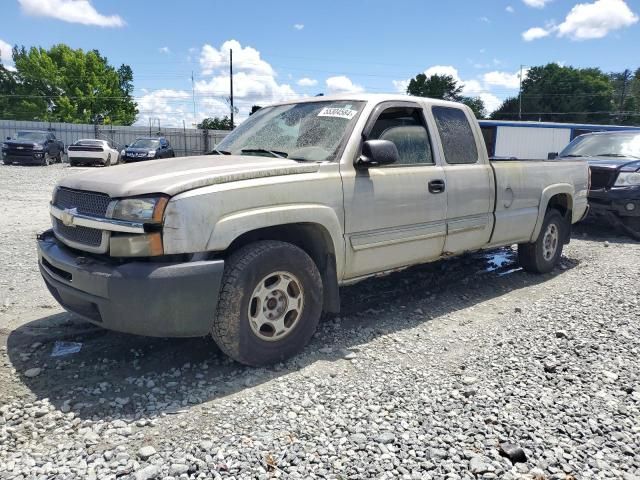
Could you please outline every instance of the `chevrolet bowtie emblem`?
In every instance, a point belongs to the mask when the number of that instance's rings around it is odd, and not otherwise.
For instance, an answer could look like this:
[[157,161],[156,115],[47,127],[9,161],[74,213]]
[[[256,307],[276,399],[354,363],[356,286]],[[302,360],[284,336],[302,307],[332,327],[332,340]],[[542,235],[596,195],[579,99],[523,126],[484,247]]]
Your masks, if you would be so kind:
[[74,218],[77,213],[78,213],[77,208],[72,208],[68,209],[64,209],[61,213],[61,217],[60,219],[65,226],[70,227],[74,227]]

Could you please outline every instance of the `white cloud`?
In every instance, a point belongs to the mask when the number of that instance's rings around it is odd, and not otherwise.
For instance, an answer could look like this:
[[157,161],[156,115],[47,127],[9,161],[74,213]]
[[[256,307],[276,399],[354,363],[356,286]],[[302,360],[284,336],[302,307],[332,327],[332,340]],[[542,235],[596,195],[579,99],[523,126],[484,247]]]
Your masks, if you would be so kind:
[[0,61],[5,67],[13,64],[12,53],[12,46],[8,43],[0,39]]
[[568,37],[574,40],[596,39],[605,37],[609,32],[631,26],[638,22],[638,17],[628,6],[623,0],[598,0],[593,3],[586,4],[578,4],[574,6],[565,19],[557,28],[557,33],[558,37]]
[[545,7],[546,4],[551,2],[553,0],[523,0],[523,1],[527,6],[540,9]]
[[488,17],[484,16],[483,16],[479,18],[480,21],[484,23],[491,23],[490,19]]
[[[491,87],[495,86],[498,87],[502,87],[510,89],[518,89],[520,81],[520,71],[514,73],[499,71],[486,72],[482,77],[485,85]],[[526,70],[523,70],[523,78],[526,77]]]
[[506,12],[509,13],[514,13],[515,11],[516,10],[512,7],[514,6],[508,5],[505,9]]
[[299,86],[308,87],[315,86],[319,82],[315,79],[307,78],[309,77],[305,77],[298,80],[297,83]]
[[409,82],[409,80],[393,80],[392,83],[394,85],[394,89],[398,92],[403,94],[406,93]]
[[[183,118],[188,126],[200,122],[202,118],[229,115],[230,111],[227,99],[230,95],[229,60],[229,50],[233,48],[234,82],[234,105],[238,110],[234,117],[237,123],[243,121],[248,115],[253,104],[262,106],[296,98],[298,95],[289,84],[277,82],[276,73],[268,62],[262,59],[259,51],[251,47],[242,45],[234,40],[228,40],[218,48],[206,44],[200,50],[200,59],[201,71],[196,79],[194,87],[196,103],[196,115],[193,114],[192,92],[188,90],[171,90],[167,89],[148,92],[141,89],[142,95],[137,99],[141,113],[136,123],[147,125],[149,120],[159,118],[162,126],[182,126]],[[190,49],[191,54],[196,53]]]
[[85,25],[93,25],[103,27],[121,27],[125,25],[124,20],[118,15],[104,15],[98,12],[88,0],[17,0],[25,13],[29,15],[36,16],[49,17],[71,23],[77,23]]
[[584,3],[575,5],[567,15],[564,21],[558,25],[550,24],[545,28],[535,27],[523,32],[522,36],[525,41],[531,41],[554,34],[558,37],[567,37],[575,41],[604,38],[613,31],[628,27],[638,22],[639,18],[629,7],[624,0],[597,0],[592,3]]
[[295,24],[294,23],[293,28],[299,31],[304,29],[305,25],[303,24]]
[[329,94],[358,93],[364,92],[364,88],[361,86],[353,83],[348,77],[344,76],[334,76],[326,79],[325,84],[326,82],[327,92]]
[[228,71],[230,60],[230,50],[233,50],[233,66],[234,72],[244,71],[258,75],[275,76],[274,71],[270,64],[262,59],[259,51],[249,46],[243,47],[237,40],[229,40],[224,42],[219,50],[207,43],[202,47],[200,57],[200,63],[203,74],[209,75],[221,70]]
[[166,54],[172,53],[171,52],[169,48],[170,47],[165,46],[163,47],[161,47],[157,50],[161,53]]
[[534,27],[529,29],[522,33],[522,37],[525,41],[529,42],[549,36],[551,33],[551,31],[540,27]]
[[[490,90],[494,87],[501,87],[504,89],[517,90],[518,86],[518,78],[519,72],[515,74],[497,71],[489,72],[481,77],[463,80],[460,75],[458,69],[451,65],[435,65],[425,69],[424,74],[428,77],[435,75],[449,75],[462,86],[462,95],[472,97],[480,97],[484,103],[488,113],[495,111],[504,101]],[[396,90],[405,94],[409,80],[394,80],[392,82]],[[515,77],[516,81],[515,86],[513,81]]]

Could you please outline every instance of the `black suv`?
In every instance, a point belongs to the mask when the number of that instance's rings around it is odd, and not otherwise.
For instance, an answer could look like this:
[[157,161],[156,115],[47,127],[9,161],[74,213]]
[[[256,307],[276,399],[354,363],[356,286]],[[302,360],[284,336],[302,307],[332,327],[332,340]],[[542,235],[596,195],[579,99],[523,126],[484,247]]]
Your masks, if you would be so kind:
[[175,153],[169,142],[163,137],[152,137],[148,138],[139,138],[131,145],[127,145],[121,152],[120,158],[122,162],[129,162],[175,157]]
[[559,158],[585,158],[589,164],[591,181],[588,196],[591,218],[602,219],[624,231],[635,239],[640,240],[640,131],[618,131],[593,133],[582,135],[573,140],[560,154]]
[[13,138],[8,137],[6,141],[2,143],[2,159],[5,164],[19,163],[24,164],[48,165],[53,162],[61,163],[64,152],[64,146],[63,142],[57,140],[53,133],[46,131],[18,131]]

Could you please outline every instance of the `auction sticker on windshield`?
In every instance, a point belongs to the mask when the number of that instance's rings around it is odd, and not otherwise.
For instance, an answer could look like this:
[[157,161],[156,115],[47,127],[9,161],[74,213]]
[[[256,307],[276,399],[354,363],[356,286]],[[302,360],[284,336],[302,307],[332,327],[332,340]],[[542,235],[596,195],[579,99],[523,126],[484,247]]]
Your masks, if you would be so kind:
[[318,117],[329,117],[342,118],[350,120],[358,113],[357,110],[353,110],[348,108],[324,107],[318,114]]

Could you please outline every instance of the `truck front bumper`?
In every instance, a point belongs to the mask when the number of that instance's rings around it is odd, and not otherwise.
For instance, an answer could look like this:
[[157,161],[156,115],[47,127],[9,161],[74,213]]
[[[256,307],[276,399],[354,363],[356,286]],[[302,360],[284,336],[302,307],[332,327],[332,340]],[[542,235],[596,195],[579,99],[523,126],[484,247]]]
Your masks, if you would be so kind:
[[607,189],[591,190],[588,196],[592,216],[609,216],[613,214],[619,217],[640,217],[640,186],[630,186],[628,187],[615,187]]
[[66,309],[97,325],[120,332],[159,337],[196,337],[208,334],[215,314],[224,267],[224,260],[169,263],[130,261],[122,263],[108,259],[101,259],[72,250],[60,243],[52,233],[50,229],[38,237],[38,257],[40,271],[48,289],[57,301]]
[[31,154],[22,155],[14,154],[16,153],[3,152],[2,158],[5,163],[17,163],[27,165],[41,165],[43,161],[44,157],[44,152],[35,152]]

